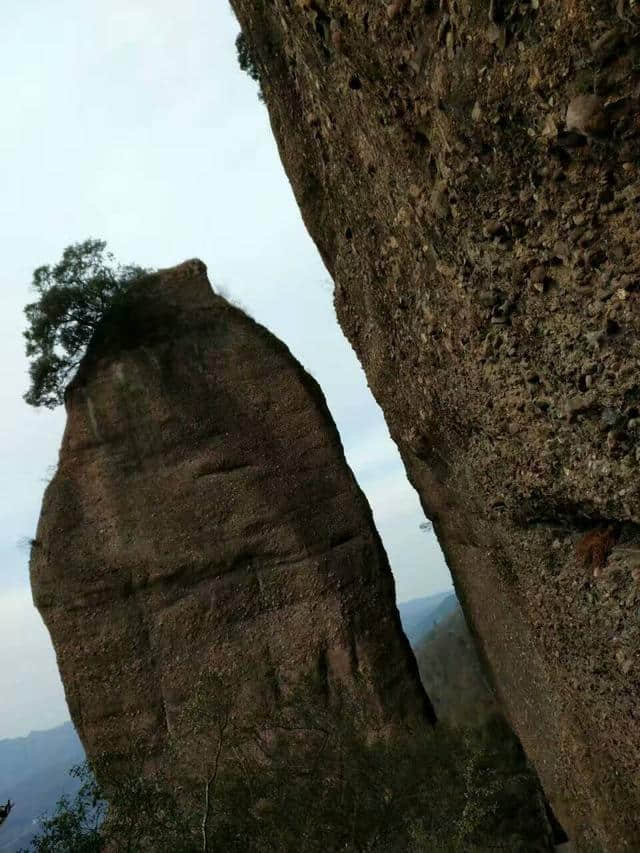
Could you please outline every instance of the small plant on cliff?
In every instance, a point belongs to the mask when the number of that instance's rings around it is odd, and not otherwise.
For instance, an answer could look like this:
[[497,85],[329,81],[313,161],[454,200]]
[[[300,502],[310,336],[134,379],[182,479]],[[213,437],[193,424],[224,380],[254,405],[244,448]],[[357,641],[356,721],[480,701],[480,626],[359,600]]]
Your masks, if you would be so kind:
[[0,807],[0,826],[3,824],[9,815],[13,807],[13,803],[9,799],[6,804]]
[[24,333],[27,356],[30,360],[29,372],[31,384],[24,398],[30,405],[54,408],[63,402],[65,387],[79,363],[98,323],[115,300],[124,293],[133,282],[148,271],[133,265],[123,266],[116,263],[112,254],[106,251],[106,242],[95,239],[89,239],[83,242],[71,245],[64,250],[61,260],[55,266],[44,265],[34,270],[32,286],[39,298],[25,307],[28,326]]
[[236,48],[239,67],[258,83],[259,91],[258,96],[259,100],[264,101],[262,90],[261,78],[259,69],[245,35],[241,30],[236,39]]
[[606,565],[608,557],[618,538],[618,532],[614,524],[607,527],[601,527],[591,531],[581,538],[575,546],[576,560],[583,569],[592,569],[595,576]]

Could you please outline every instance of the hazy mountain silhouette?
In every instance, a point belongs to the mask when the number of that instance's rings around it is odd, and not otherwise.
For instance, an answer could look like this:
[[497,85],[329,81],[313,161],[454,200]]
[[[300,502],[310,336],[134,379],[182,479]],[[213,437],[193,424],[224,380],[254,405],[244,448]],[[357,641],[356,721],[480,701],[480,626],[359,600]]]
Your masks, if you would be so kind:
[[84,751],[72,724],[67,722],[51,730],[32,732],[26,737],[0,740],[0,803],[10,798],[16,804],[0,832],[0,853],[12,853],[28,846],[31,838],[37,829],[37,823],[43,813],[51,812],[62,795],[74,795],[78,788],[78,781],[69,775],[69,769],[84,760]]
[[412,646],[416,645],[431,629],[454,611],[457,605],[457,599],[453,590],[447,590],[427,597],[417,598],[397,605],[404,631]]

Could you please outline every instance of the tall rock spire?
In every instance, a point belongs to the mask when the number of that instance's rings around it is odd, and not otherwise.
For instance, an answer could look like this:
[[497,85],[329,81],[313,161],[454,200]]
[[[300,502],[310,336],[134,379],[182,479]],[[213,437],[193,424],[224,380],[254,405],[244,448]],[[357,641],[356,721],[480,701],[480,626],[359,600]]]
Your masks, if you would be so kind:
[[[130,289],[125,305],[105,316],[66,395],[67,419],[57,472],[46,492],[31,563],[33,596],[53,639],[72,717],[90,757],[123,749],[134,741],[154,764],[164,763],[168,733],[203,672],[231,670],[238,661],[251,668],[252,689],[276,704],[281,687],[307,675],[323,681],[325,689],[362,682],[373,708],[395,725],[421,726],[433,717],[395,607],[393,578],[366,500],[345,461],[341,443],[320,388],[277,338],[211,290],[203,263],[194,260],[144,279]],[[180,757],[171,755],[171,773],[180,778]]]

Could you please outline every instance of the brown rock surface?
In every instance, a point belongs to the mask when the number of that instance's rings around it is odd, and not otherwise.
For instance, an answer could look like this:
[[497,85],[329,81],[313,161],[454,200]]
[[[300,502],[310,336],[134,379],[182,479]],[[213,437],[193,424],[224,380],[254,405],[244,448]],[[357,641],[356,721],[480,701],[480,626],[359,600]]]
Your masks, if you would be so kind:
[[[278,690],[306,675],[321,677],[327,690],[337,681],[348,686],[356,673],[363,677],[376,711],[382,708],[391,724],[421,725],[432,715],[395,608],[393,578],[366,501],[346,463],[340,440],[318,385],[275,337],[211,290],[203,263],[192,261],[146,278],[130,290],[123,311],[112,312],[102,323],[66,395],[68,418],[57,472],[46,492],[31,563],[33,597],[48,626],[55,646],[72,717],[90,757],[138,745],[161,766],[168,731],[204,670],[240,661],[250,671],[254,689],[277,704]],[[171,774],[180,779],[180,758],[171,755]]]
[[[335,302],[340,324],[355,348],[447,556],[465,612],[487,660],[504,704],[559,816],[576,845],[598,844],[608,851],[640,849],[640,632],[637,563],[640,516],[640,239],[638,3],[590,4],[586,0],[370,3],[365,0],[232,0],[257,65],[279,150],[308,227],[335,282]],[[575,556],[584,535],[611,528],[618,542],[596,574]],[[578,116],[579,105],[598,108]]]

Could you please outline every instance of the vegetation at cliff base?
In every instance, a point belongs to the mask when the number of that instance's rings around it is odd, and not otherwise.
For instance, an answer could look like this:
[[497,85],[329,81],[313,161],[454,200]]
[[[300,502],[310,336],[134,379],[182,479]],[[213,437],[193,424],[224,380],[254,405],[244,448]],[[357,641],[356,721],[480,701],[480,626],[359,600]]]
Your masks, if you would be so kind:
[[98,324],[105,313],[133,282],[148,271],[136,265],[122,266],[116,262],[113,255],[106,250],[106,242],[98,239],[88,239],[83,242],[67,246],[58,264],[40,266],[33,273],[32,287],[38,298],[24,308],[28,326],[24,333],[29,361],[30,386],[23,399],[32,406],[54,408],[63,402],[66,385],[77,367]]
[[545,809],[555,844],[560,844],[568,839],[554,816],[533,767],[529,763],[518,738],[510,726],[488,682],[461,607],[454,598],[455,607],[418,639],[414,648],[422,682],[433,704],[438,720],[474,743],[482,745],[482,759],[476,770],[485,774],[486,783],[482,795],[488,808],[494,796],[491,792],[492,786],[498,786],[495,837],[503,837],[506,826],[517,828],[523,838],[534,838],[541,821],[541,803]]
[[[125,775],[112,768],[109,785],[109,806],[89,764],[85,762],[72,768],[70,773],[80,781],[81,785],[75,798],[61,797],[53,814],[42,818],[40,832],[32,839],[30,848],[20,853],[97,853],[104,851],[170,851],[177,853],[188,853],[194,849],[188,842],[189,830],[173,797],[157,782],[146,780],[140,772]],[[97,762],[103,772],[103,762]]]
[[[293,690],[287,702],[269,713],[250,702],[238,702],[239,694],[218,673],[208,673],[193,690],[192,699],[172,723],[173,760],[152,779],[144,777],[144,754],[107,757],[94,768],[106,788],[101,788],[86,767],[84,785],[75,801],[63,801],[32,843],[31,853],[94,853],[111,850],[200,853],[265,853],[303,850],[307,853],[479,853],[486,850],[543,851],[552,849],[550,832],[539,795],[534,786],[527,788],[528,820],[524,821],[518,792],[513,787],[522,783],[494,759],[495,740],[475,731],[457,731],[445,725],[389,733],[359,695],[339,689],[328,702],[318,701],[305,684]],[[106,799],[110,800],[106,818],[99,826],[94,817]],[[176,782],[174,762],[181,762],[181,781]]]

